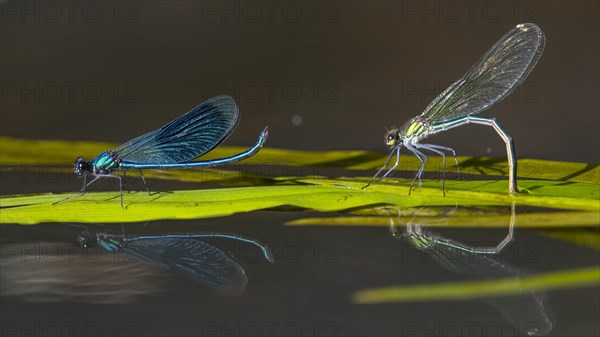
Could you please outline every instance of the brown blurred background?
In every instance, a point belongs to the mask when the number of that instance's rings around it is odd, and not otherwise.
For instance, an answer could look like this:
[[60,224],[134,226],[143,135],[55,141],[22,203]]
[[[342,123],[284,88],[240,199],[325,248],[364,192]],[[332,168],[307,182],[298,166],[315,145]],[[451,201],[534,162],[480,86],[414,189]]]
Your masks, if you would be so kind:
[[[512,95],[481,115],[496,116],[515,139],[518,156],[599,163],[600,159],[599,121],[600,7],[598,1],[486,1],[363,1],[124,1],[83,2],[55,1],[2,1],[0,43],[1,113],[0,134],[12,137],[122,142],[158,127],[217,93],[232,95],[240,105],[242,121],[226,145],[250,146],[266,124],[272,131],[266,146],[307,150],[362,149],[385,151],[383,136],[384,128],[396,125],[421,112],[429,102],[450,83],[462,76],[473,63],[507,31],[520,22],[536,22],[547,35],[545,54],[524,84]],[[504,144],[491,129],[481,126],[466,126],[432,138],[430,142],[454,146],[460,154],[505,156]]]

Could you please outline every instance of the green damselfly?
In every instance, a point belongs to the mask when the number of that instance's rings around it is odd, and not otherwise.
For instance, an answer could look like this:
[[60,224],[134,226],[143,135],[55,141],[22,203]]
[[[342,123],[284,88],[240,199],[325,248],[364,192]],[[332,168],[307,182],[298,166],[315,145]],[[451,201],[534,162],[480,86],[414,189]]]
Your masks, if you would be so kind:
[[423,150],[430,151],[441,156],[443,161],[442,182],[442,190],[444,190],[446,163],[445,150],[452,153],[458,170],[458,162],[455,151],[451,147],[429,144],[420,144],[421,140],[431,135],[470,123],[490,126],[499,134],[506,144],[509,169],[509,192],[518,194],[517,179],[517,164],[513,139],[494,118],[473,116],[503,99],[528,76],[540,57],[545,45],[545,36],[537,24],[526,23],[518,25],[503,36],[462,78],[455,82],[430,103],[421,114],[407,121],[402,128],[393,128],[385,133],[385,142],[392,150],[386,162],[363,189],[369,186],[387,166],[396,153],[396,162],[381,178],[387,177],[398,165],[400,156],[400,149],[403,145],[420,160],[421,165],[414,178],[409,190],[409,195],[416,180],[420,180],[428,159]]

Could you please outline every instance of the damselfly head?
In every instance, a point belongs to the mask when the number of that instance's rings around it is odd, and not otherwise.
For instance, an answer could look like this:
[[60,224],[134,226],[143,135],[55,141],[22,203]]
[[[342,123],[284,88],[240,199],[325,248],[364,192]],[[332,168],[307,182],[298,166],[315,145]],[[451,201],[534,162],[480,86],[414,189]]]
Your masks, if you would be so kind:
[[92,243],[93,240],[91,235],[87,229],[86,230],[82,232],[79,236],[77,240],[79,244],[80,244],[82,249],[85,248],[87,248],[90,243]]
[[400,139],[399,135],[399,131],[397,128],[393,128],[390,130],[386,131],[386,133],[384,136],[384,141],[388,147],[393,148],[398,144]]
[[88,167],[87,163],[84,159],[83,157],[78,157],[75,162],[74,165],[74,172],[78,175],[83,175],[83,173],[87,171]]
[[393,228],[390,232],[391,237],[397,239],[402,237],[402,232],[401,232],[395,228]]

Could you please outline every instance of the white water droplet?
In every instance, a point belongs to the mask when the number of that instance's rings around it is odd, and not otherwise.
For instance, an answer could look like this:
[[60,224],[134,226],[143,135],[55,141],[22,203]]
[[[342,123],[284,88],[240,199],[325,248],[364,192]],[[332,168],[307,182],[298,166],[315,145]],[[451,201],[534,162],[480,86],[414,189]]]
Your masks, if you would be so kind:
[[302,124],[303,120],[301,116],[299,115],[294,115],[291,120],[292,124],[296,126],[298,126]]

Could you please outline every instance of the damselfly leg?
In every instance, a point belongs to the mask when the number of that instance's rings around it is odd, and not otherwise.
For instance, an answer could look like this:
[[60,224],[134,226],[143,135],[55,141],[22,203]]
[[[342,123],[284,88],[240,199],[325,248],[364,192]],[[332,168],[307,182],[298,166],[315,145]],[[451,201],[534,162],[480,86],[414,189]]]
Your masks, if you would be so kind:
[[398,166],[400,157],[400,146],[397,146],[396,149],[396,159],[395,164],[380,178],[383,179],[385,178]]
[[55,205],[64,201],[78,197],[84,195],[86,192],[88,187],[98,180],[99,180],[100,177],[96,176],[93,180],[88,183],[87,182],[87,174],[86,172],[83,176],[83,186],[78,195],[75,195],[67,197],[56,202],[52,203],[52,205]]
[[406,146],[421,162],[421,167],[420,167],[411,184],[409,191],[409,195],[411,194],[412,190],[417,179],[418,177],[419,181],[419,186],[421,186],[421,176],[426,164],[428,160],[428,156],[425,155],[425,154],[418,150],[414,147],[407,143]]
[[153,192],[155,193],[150,192],[146,181],[141,169],[139,170],[140,174],[140,175],[146,190],[150,197],[151,196],[155,195],[160,193],[158,192]]
[[441,151],[427,145],[430,145],[428,144],[418,144],[418,143],[414,145],[419,148],[425,149],[435,153],[441,156],[442,158],[442,188],[443,194],[445,197],[445,182],[446,162],[446,158],[445,154]]
[[434,148],[439,150],[443,150],[448,151],[452,153],[454,158],[458,176],[457,180],[461,180],[461,175],[456,153],[454,149],[452,148],[439,145],[435,144],[424,144],[422,145],[427,145],[427,147]]
[[[67,197],[56,202],[52,203],[53,206],[64,201],[78,197],[82,196],[87,193],[87,188],[95,182],[104,177],[109,177],[119,179],[120,187],[120,203],[122,208],[125,209],[123,205],[123,191],[125,188],[125,184],[123,180],[125,176],[127,171],[125,169],[122,176],[111,174],[91,174],[95,178],[88,183],[87,178],[88,174],[86,172],[83,176],[83,186],[79,194]],[[140,176],[146,190],[149,196],[159,194],[159,192],[150,192],[145,178],[140,168]]]
[[79,194],[67,197],[56,202],[52,203],[53,206],[64,201],[78,197],[82,196],[87,193],[87,188],[95,182],[104,177],[108,177],[115,178],[119,180],[120,192],[120,203],[122,208],[125,209],[123,205],[123,192],[124,186],[122,176],[117,175],[105,174],[94,174],[94,179],[88,183],[86,183],[88,174],[87,173],[83,175],[83,186]]
[[391,160],[394,154],[397,156],[396,161],[393,167],[385,173],[385,174],[382,178],[378,179],[378,181],[384,178],[396,168],[399,162],[400,154],[400,146],[398,146],[392,150],[385,163],[371,179],[366,185],[362,187],[362,190],[366,189],[371,183],[375,181],[381,172],[387,167]]

